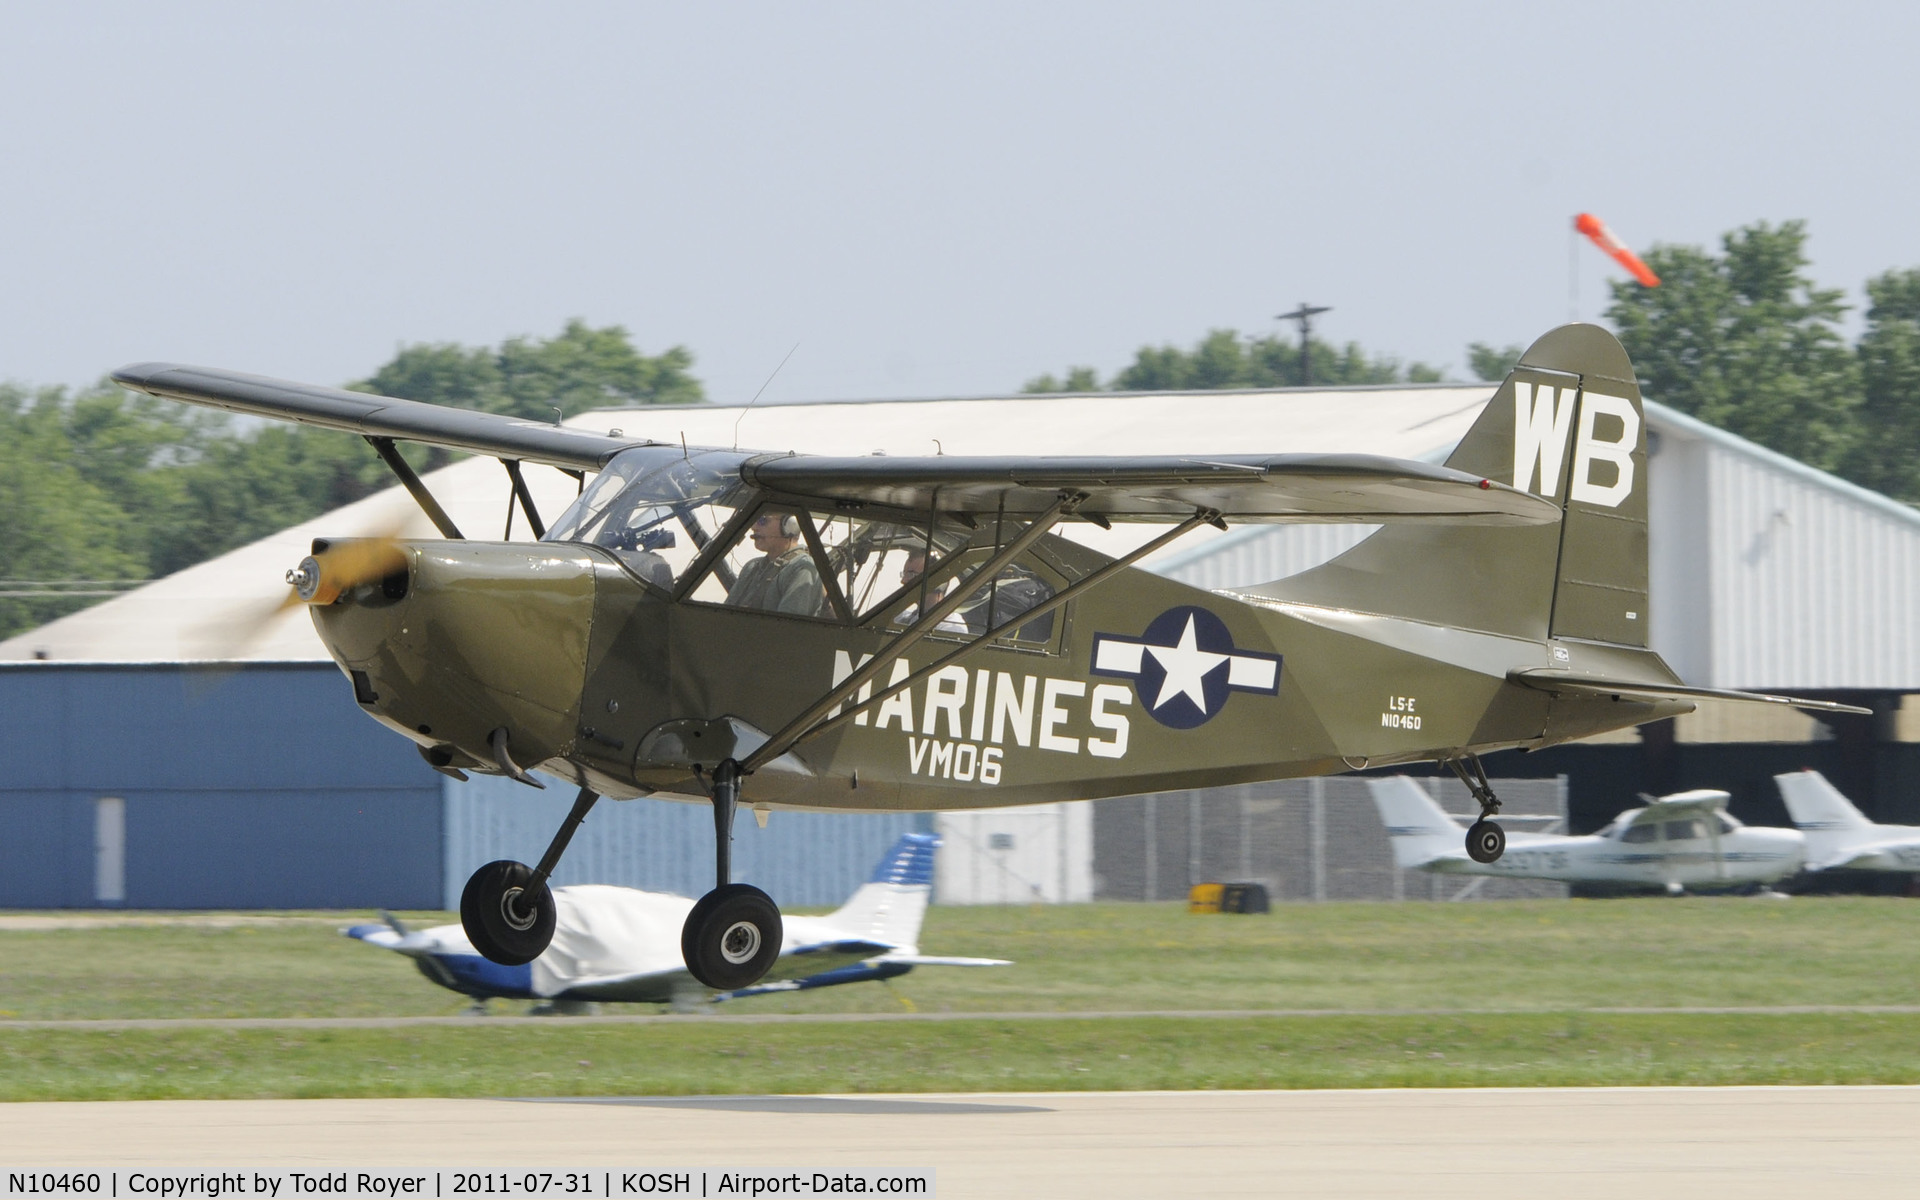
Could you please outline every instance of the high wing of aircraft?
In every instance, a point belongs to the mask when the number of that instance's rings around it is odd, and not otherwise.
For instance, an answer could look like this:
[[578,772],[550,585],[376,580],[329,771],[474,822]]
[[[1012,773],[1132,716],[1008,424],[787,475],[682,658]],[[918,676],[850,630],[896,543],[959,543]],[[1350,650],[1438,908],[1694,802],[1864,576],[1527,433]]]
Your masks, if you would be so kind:
[[1777,881],[1799,870],[1805,860],[1807,842],[1798,831],[1747,826],[1724,812],[1729,796],[1721,790],[1691,790],[1647,801],[1643,807],[1627,810],[1594,834],[1580,836],[1517,832],[1510,835],[1507,853],[1493,863],[1476,862],[1459,847],[1460,827],[1416,781],[1403,775],[1368,780],[1368,785],[1392,842],[1396,866],[1444,874],[1481,875],[1659,888],[1674,894],[1690,888],[1724,888]]
[[1774,776],[1795,826],[1806,836],[1809,870],[1849,869],[1887,871],[1920,871],[1920,826],[1874,824],[1818,771],[1807,770]]
[[[548,880],[575,829],[598,800],[657,796],[713,806],[716,887],[692,906],[682,927],[682,956],[693,976],[723,992],[754,984],[785,945],[777,904],[731,874],[730,833],[737,808],[933,810],[1043,803],[1316,775],[1413,761],[1446,764],[1481,805],[1465,840],[1473,861],[1498,861],[1506,843],[1480,756],[1505,748],[1546,746],[1689,711],[1703,699],[1861,712],[1826,702],[1689,687],[1648,647],[1646,433],[1635,371],[1618,341],[1595,325],[1567,325],[1530,346],[1443,466],[1373,456],[1275,453],[1140,457],[825,457],[736,451],[611,436],[206,368],[147,362],[115,372],[121,385],[157,396],[354,432],[366,438],[436,523],[440,541],[318,540],[287,579],[367,714],[413,742],[438,771],[498,773],[534,785],[533,766],[576,784],[577,802],[535,866],[504,860],[477,870],[461,899],[462,925],[481,956],[511,966],[539,958],[557,926]],[[1282,521],[1364,522],[1383,528],[1319,568],[1249,589],[1206,593],[1132,566],[1199,526]],[[538,543],[467,540],[394,447],[402,438],[496,456]],[[1117,559],[1056,535],[1065,523],[1153,522],[1168,528]],[[547,463],[580,480],[578,500],[547,523],[524,484],[523,462]]]
[[917,942],[930,897],[938,837],[909,832],[878,862],[872,876],[837,911],[822,917],[785,917],[783,943],[768,980],[757,986],[712,994],[690,975],[679,948],[681,927],[696,901],[682,896],[607,885],[570,885],[551,889],[557,914],[554,938],[546,950],[528,964],[501,965],[479,955],[458,923],[409,932],[397,920],[349,927],[345,935],[409,956],[430,981],[475,998],[533,999],[562,1007],[585,1002],[682,1002],[693,996],[718,1000],[897,977],[919,966],[1010,966],[1002,959],[922,955]]

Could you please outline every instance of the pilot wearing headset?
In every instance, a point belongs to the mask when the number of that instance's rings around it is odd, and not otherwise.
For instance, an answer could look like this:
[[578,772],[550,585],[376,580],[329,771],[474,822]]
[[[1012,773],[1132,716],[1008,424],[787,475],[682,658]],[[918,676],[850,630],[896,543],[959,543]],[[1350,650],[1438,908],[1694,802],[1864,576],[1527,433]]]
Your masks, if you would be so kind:
[[807,547],[801,543],[801,532],[797,516],[768,511],[760,514],[750,528],[751,543],[762,555],[744,564],[725,601],[726,605],[807,616],[820,616],[826,608],[825,592],[816,565]]

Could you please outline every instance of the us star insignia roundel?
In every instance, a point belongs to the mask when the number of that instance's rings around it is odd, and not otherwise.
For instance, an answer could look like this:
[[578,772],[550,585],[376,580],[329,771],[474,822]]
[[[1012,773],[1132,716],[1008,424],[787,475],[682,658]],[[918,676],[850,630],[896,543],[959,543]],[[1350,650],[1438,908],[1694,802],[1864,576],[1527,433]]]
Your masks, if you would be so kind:
[[1161,613],[1138,638],[1097,632],[1093,643],[1091,672],[1096,675],[1131,678],[1142,705],[1154,719],[1171,728],[1190,729],[1205,723],[1221,710],[1234,690],[1275,696],[1279,691],[1281,656],[1236,649],[1225,623],[1205,608],[1181,605]]

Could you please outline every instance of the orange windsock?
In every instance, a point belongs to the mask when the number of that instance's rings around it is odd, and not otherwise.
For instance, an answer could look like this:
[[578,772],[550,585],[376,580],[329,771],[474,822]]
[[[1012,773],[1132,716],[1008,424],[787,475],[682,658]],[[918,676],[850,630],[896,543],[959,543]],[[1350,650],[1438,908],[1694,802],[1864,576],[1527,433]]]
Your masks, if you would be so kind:
[[1577,214],[1574,224],[1576,230],[1589,238],[1598,247],[1614,259],[1643,285],[1650,288],[1660,286],[1660,278],[1597,217],[1588,213]]

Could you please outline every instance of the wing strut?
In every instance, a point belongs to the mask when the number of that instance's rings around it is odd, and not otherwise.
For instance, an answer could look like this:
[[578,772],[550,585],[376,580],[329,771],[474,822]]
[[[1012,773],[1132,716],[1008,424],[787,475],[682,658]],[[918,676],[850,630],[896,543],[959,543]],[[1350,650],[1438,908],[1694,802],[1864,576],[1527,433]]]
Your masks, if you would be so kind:
[[394,473],[442,534],[449,539],[463,540],[463,536],[445,511],[427,489],[416,473],[399,453],[390,437],[367,435],[365,439]]
[[[519,459],[499,459],[509,476],[512,486],[512,494],[525,514],[536,539],[544,538],[546,530],[523,476]],[[508,518],[508,537],[510,540],[513,505],[510,499]]]
[[[749,772],[803,742],[883,702],[887,698],[919,682],[968,653],[1060,607],[1082,593],[1203,524],[1218,524],[1221,518],[1216,510],[1205,509],[1131,552],[1100,567],[1045,600],[986,631],[928,665],[823,721],[818,719],[852,697],[957,606],[967,590],[960,588],[913,624],[890,647],[873,658],[742,762],[742,769]],[[1067,512],[1058,505],[1005,552],[974,574],[991,578],[1035,535],[1034,529],[1056,521]]]
[[[954,587],[946,597],[926,609],[887,646],[773,736],[739,764],[743,773],[749,773],[789,750],[814,723],[867,685],[970,597],[969,589]],[[1085,497],[1082,493],[1062,491],[1051,506],[1036,517],[1022,534],[1006,545],[976,571],[976,576],[990,580],[1079,505]],[[1035,609],[1021,615],[1020,625],[1032,619]]]

